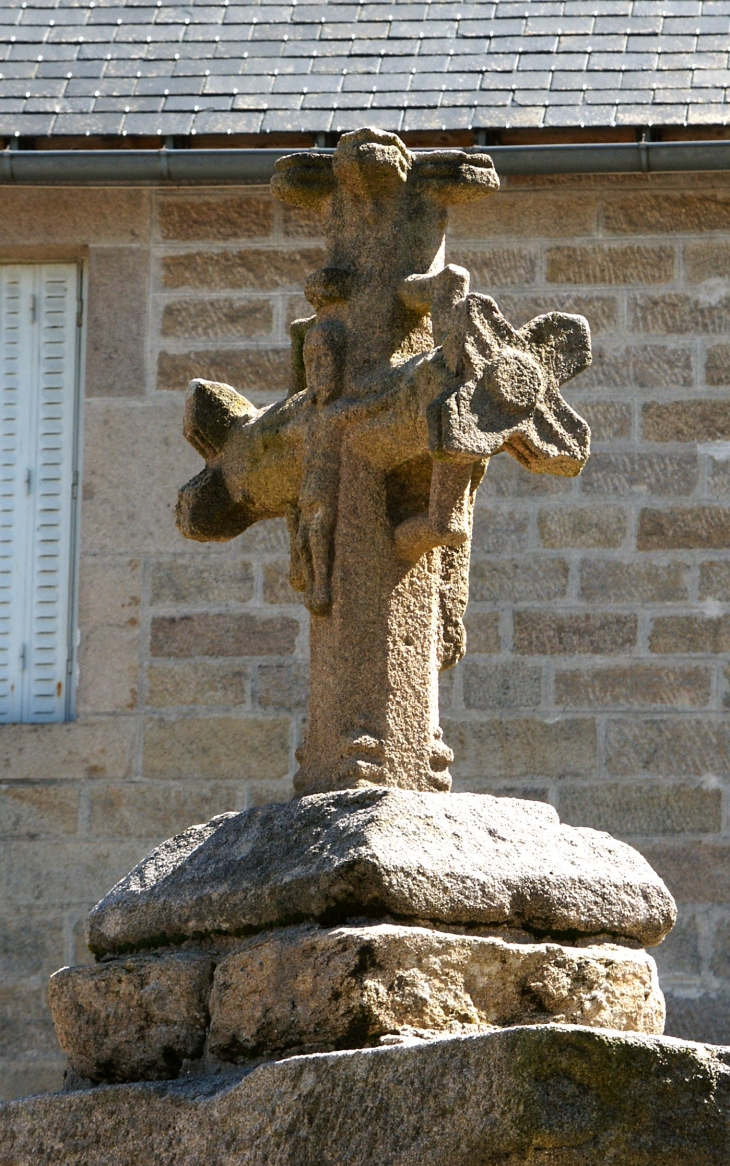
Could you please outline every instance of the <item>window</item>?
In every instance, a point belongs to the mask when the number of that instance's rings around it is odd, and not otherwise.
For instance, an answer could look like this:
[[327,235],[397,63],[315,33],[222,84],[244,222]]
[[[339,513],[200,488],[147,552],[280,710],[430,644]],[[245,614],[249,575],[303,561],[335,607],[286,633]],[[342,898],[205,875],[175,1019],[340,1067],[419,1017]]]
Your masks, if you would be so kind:
[[75,633],[74,590],[78,473],[78,430],[81,303],[81,271],[75,264],[0,264],[0,722],[56,722],[72,718]]

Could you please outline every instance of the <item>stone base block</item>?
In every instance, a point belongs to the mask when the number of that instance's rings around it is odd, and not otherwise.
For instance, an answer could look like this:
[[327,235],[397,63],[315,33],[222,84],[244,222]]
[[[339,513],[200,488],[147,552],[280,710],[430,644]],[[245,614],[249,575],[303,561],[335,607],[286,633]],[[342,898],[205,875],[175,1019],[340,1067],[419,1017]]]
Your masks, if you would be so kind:
[[90,967],[63,968],[52,976],[49,985],[49,1001],[59,1041],[75,1073],[94,1081],[157,1080],[177,1077],[184,1060],[203,1056],[207,1023],[207,1004],[214,966],[210,956],[190,953],[167,953],[163,955],[137,955]]
[[0,1106],[0,1166],[245,1166],[522,1166],[726,1166],[730,1158],[730,1050],[669,1039],[549,1025],[511,1028],[472,1037],[452,1037],[412,1045],[297,1057],[262,1065],[243,1075],[152,1084],[119,1085],[33,1098]]
[[322,930],[294,928],[263,934],[225,958],[216,969],[210,1003],[209,1052],[227,1061],[298,1048],[310,1050],[364,1046],[386,1035],[411,1030],[439,1033],[473,1032],[499,1026],[553,1021],[662,1034],[664,1025],[664,1004],[653,959],[645,952],[609,945],[575,949],[552,944],[510,944],[498,939],[436,932],[425,928],[383,925]]
[[89,967],[63,969],[51,979],[50,1002],[60,1042],[75,1072],[97,1082],[177,1077],[183,1059],[202,1056],[206,1034],[206,1008],[210,1016],[206,1050],[215,1061],[234,1062],[298,1052],[363,1047],[402,1033],[428,1034],[478,1032],[497,1026],[553,1021],[655,1033],[663,1032],[664,1004],[653,960],[646,952],[613,945],[568,947],[552,944],[508,943],[498,939],[389,924],[328,929],[304,925],[267,932],[241,942],[213,966],[212,956],[174,953],[126,957]]

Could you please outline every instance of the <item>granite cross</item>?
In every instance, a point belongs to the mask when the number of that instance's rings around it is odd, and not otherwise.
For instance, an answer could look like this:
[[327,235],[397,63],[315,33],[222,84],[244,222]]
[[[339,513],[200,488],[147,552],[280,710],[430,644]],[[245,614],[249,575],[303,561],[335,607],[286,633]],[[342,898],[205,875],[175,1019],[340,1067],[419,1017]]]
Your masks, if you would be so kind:
[[452,756],[438,722],[438,673],[458,662],[466,651],[464,626],[474,497],[491,456],[505,450],[532,472],[576,476],[588,458],[590,430],[560,395],[560,386],[591,363],[588,323],[580,316],[549,312],[515,330],[488,296],[469,293],[469,272],[443,261],[448,204],[481,199],[500,185],[490,159],[484,152],[451,150],[413,153],[394,134],[366,128],[342,136],[334,153],[302,152],[278,160],[271,188],[278,200],[324,212],[327,244],[325,266],[308,277],[305,293],[316,314],[292,324],[292,383],[288,397],[260,411],[228,385],[193,380],[186,404],[185,435],[206,460],[206,468],[180,491],[177,522],[184,536],[204,541],[232,539],[256,521],[284,516],[289,524],[292,580],[310,611],[311,676],[308,722],[294,785],[298,795],[370,784],[446,792]]

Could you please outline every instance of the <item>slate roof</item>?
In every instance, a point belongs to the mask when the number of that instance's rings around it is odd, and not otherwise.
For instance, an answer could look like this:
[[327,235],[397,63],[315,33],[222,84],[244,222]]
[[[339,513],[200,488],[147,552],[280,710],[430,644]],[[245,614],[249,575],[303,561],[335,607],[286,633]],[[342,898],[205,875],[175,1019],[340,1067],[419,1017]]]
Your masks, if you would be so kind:
[[0,0],[0,135],[255,133],[271,131],[335,131],[368,123],[394,130],[582,126],[704,125],[730,123],[730,0],[484,0],[478,3],[454,0],[291,2],[219,0],[181,5],[162,0]]

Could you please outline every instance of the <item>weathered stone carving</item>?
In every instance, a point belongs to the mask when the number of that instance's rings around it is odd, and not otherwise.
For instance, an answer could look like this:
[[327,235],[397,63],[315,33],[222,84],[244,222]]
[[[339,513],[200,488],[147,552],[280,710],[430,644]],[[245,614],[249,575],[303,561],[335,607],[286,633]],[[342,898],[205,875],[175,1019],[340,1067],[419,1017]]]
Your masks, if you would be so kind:
[[[308,731],[293,801],[217,817],[164,842],[112,889],[90,914],[88,939],[98,964],[56,972],[49,993],[54,1021],[81,1093],[4,1110],[0,1143],[14,1162],[99,1162],[97,1129],[113,1129],[110,1162],[250,1162],[488,1162],[597,1166],[609,1161],[686,1166],[688,1145],[697,1163],[727,1162],[728,1122],[722,1051],[594,1031],[601,1026],[661,1034],[665,1010],[653,960],[637,945],[662,942],[677,913],[667,888],[636,851],[598,831],[562,826],[552,806],[475,794],[448,796],[450,755],[438,724],[437,677],[462,656],[474,495],[492,454],[507,451],[531,471],[576,475],[588,456],[589,431],[560,396],[560,386],[591,360],[586,321],[553,312],[515,330],[488,297],[468,294],[468,272],[442,263],[447,204],[488,194],[498,183],[486,154],[449,151],[416,157],[393,135],[365,130],[344,136],[332,158],[309,152],[282,160],[272,187],[280,199],[326,210],[326,265],[306,282],[315,315],[292,327],[292,391],[285,401],[258,411],[228,385],[192,382],[184,428],[207,466],[180,494],[177,523],[188,538],[229,539],[263,517],[286,516],[291,538],[291,577],[311,612],[312,682]],[[174,1095],[161,1085],[87,1091],[92,1083],[153,1080],[188,1075]],[[309,1052],[391,1046],[315,1058]],[[232,1087],[226,1096],[214,1084],[221,1072]],[[239,1060],[250,1073],[234,1087]],[[672,1125],[676,1106],[690,1116]]]
[[575,476],[589,455],[589,427],[564,403],[559,387],[591,362],[589,332],[585,319],[553,312],[514,330],[490,298],[469,293],[469,272],[443,262],[448,204],[488,196],[499,182],[486,154],[451,150],[416,156],[394,135],[369,129],[343,135],[333,157],[304,152],[280,160],[271,190],[283,201],[324,211],[327,242],[325,266],[308,278],[305,291],[317,314],[292,326],[293,390],[287,399],[259,411],[228,386],[199,381],[191,383],[184,433],[206,460],[206,468],[179,493],[178,526],[188,538],[228,540],[262,518],[286,516],[290,529],[292,585],[303,593],[311,615],[311,675],[308,728],[294,789],[301,794],[372,784],[448,791],[450,754],[438,723],[437,673],[456,664],[466,650],[462,616],[466,605],[472,513],[476,490],[492,455],[505,450],[532,471]]

